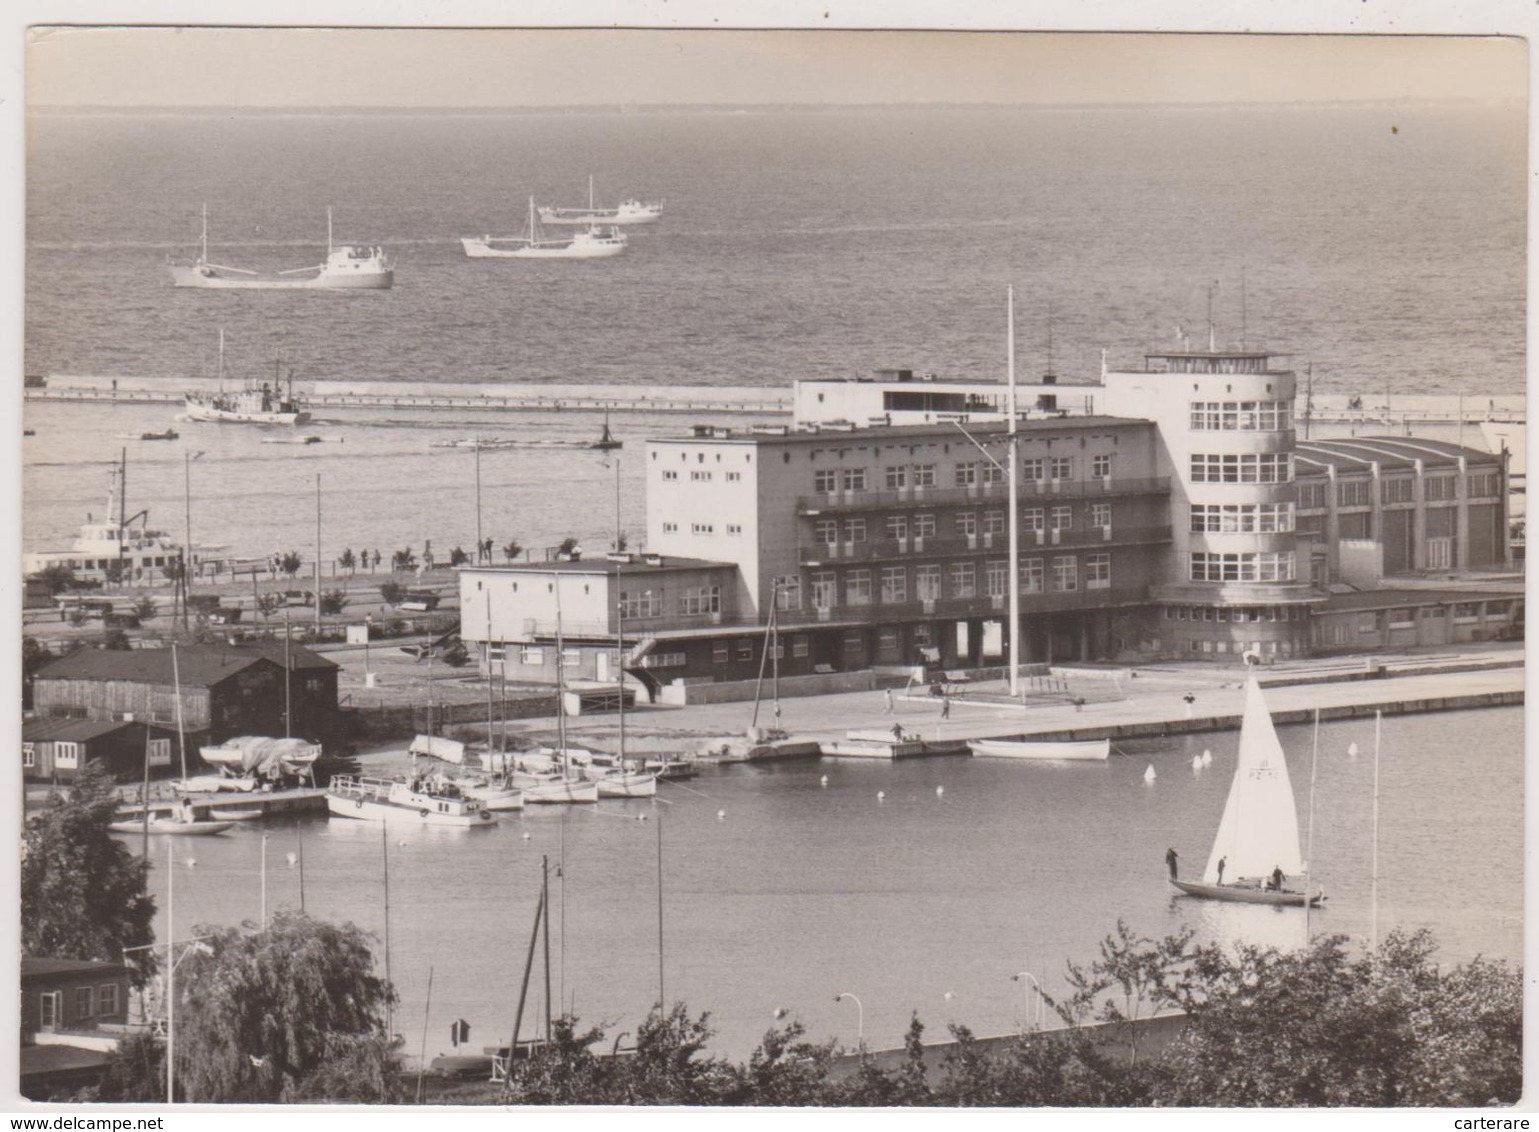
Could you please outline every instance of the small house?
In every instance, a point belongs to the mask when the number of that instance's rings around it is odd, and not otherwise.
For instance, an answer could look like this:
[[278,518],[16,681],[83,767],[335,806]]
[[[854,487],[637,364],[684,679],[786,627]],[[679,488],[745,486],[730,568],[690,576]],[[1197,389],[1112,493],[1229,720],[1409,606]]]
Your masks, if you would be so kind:
[[163,778],[171,774],[176,764],[176,731],[133,720],[105,721],[46,717],[23,722],[20,760],[25,781],[71,782],[90,761],[101,761],[120,782],[138,782],[148,773],[150,777]]

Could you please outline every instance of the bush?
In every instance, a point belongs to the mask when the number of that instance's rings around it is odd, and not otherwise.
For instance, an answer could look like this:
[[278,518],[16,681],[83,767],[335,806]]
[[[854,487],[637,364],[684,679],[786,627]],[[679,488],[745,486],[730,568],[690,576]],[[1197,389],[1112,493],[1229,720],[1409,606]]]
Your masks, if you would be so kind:
[[393,580],[386,580],[380,584],[379,589],[381,600],[386,604],[392,606],[398,605],[404,599],[405,588],[402,584]]

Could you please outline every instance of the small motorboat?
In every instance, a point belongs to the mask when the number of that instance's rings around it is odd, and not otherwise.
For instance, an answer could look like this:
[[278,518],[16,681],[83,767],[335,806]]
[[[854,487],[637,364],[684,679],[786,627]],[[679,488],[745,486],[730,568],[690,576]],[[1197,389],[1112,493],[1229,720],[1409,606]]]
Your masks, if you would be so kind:
[[210,775],[193,776],[183,779],[172,780],[171,784],[173,788],[183,793],[214,793],[224,791],[249,793],[257,789],[258,781],[254,776],[234,776],[214,774]]
[[1002,739],[984,739],[967,742],[973,756],[1033,760],[1061,760],[1066,761],[1107,760],[1110,750],[1109,740],[1051,742]]

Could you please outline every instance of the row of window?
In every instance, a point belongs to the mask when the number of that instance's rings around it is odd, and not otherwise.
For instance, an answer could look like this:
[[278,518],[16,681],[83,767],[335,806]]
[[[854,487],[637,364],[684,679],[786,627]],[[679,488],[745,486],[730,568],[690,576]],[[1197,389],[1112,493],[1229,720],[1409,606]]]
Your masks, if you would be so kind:
[[[58,769],[77,769],[80,762],[81,748],[78,742],[54,741],[53,745],[54,767]],[[148,761],[150,766],[169,766],[171,761],[171,741],[167,739],[151,739],[148,744]],[[29,770],[36,768],[36,745],[34,741],[22,741],[22,768]]]
[[1293,476],[1292,455],[1287,453],[1264,454],[1193,454],[1190,458],[1190,478],[1193,483],[1291,483]]
[[[1369,479],[1337,480],[1335,495],[1337,507],[1370,506],[1373,501],[1373,480]],[[1411,475],[1379,478],[1379,500],[1385,504],[1414,503],[1416,478]],[[1447,502],[1457,498],[1457,475],[1435,475],[1422,478],[1424,498],[1430,502]],[[1329,483],[1316,482],[1298,485],[1298,506],[1302,509],[1323,509],[1327,507]],[[1470,497],[1489,497],[1500,494],[1500,475],[1496,473],[1475,473],[1468,476],[1467,490]]]
[[1178,621],[1231,622],[1239,623],[1252,622],[1277,622],[1302,621],[1307,618],[1307,609],[1302,606],[1271,606],[1230,608],[1198,606],[1169,606],[1164,608],[1163,619]]
[[[963,599],[979,597],[980,572],[974,562],[958,562],[944,568],[938,564],[846,570],[843,575],[843,603],[847,606],[937,601],[944,597]],[[1020,570],[1020,588],[1022,593],[1071,592],[1081,589],[1109,589],[1111,582],[1111,556],[1103,552],[1080,557],[1073,555],[1022,559]],[[840,604],[840,576],[834,571],[814,571],[809,577],[812,608],[831,608]],[[1003,598],[1008,592],[1008,561],[986,561],[981,572],[982,596]],[[780,609],[800,609],[800,582],[778,589]]]
[[[714,475],[712,470],[691,470],[690,475],[691,482],[712,482]],[[727,471],[721,474],[725,482],[740,482],[742,478],[742,473],[735,471]],[[661,478],[665,481],[677,481],[679,477],[678,470],[664,469],[661,473]]]
[[1274,504],[1218,505],[1195,504],[1190,507],[1191,531],[1201,533],[1263,533],[1288,532],[1294,529],[1295,517],[1294,506],[1290,503]]
[[1293,402],[1289,400],[1276,401],[1195,401],[1190,403],[1190,429],[1200,431],[1216,430],[1241,431],[1284,431],[1293,428]]
[[1295,580],[1295,553],[1290,551],[1251,553],[1220,553],[1194,552],[1190,554],[1189,579],[1196,582],[1290,582]]
[[[710,522],[697,522],[691,524],[691,535],[714,535],[716,530],[715,524]],[[728,523],[725,527],[725,532],[730,536],[740,536],[743,532],[742,524]],[[662,521],[662,530],[664,534],[678,533],[679,525],[676,521]]]
[[[814,471],[814,492],[821,494],[862,492],[869,489],[868,468],[821,468]],[[932,488],[938,486],[937,465],[931,464],[889,466],[883,470],[885,490],[903,490],[909,488]],[[1007,477],[1006,470],[991,460],[962,461],[952,467],[953,487],[1004,484]],[[1029,483],[1073,479],[1075,475],[1075,457],[1025,458],[1022,462],[1022,478]],[[1091,456],[1090,473],[1094,478],[1112,476],[1112,454]],[[691,473],[708,477],[710,473]]]
[[[75,1007],[73,1021],[81,1021],[97,1017],[110,1017],[120,1014],[123,1008],[120,993],[120,984],[108,983],[96,987],[84,986],[74,988]],[[63,991],[42,991],[39,1000],[39,1026],[43,1029],[54,1029],[64,1026],[66,1021],[63,1015]]]
[[[841,542],[858,543],[868,541],[868,520],[863,516],[842,519],[824,518],[814,521],[815,542],[831,545]],[[1002,510],[991,510],[979,513],[962,511],[954,516],[954,532],[959,537],[973,537],[980,533],[987,535],[1004,535],[1007,530],[1007,513]],[[933,537],[936,533],[936,516],[931,513],[889,515],[882,530],[886,539],[896,540]],[[1062,505],[1049,508],[1027,508],[1022,511],[1022,530],[1035,532],[1045,530],[1064,531],[1074,529],[1073,506]],[[1112,504],[1096,503],[1089,506],[1090,527],[1106,528],[1112,525]]]

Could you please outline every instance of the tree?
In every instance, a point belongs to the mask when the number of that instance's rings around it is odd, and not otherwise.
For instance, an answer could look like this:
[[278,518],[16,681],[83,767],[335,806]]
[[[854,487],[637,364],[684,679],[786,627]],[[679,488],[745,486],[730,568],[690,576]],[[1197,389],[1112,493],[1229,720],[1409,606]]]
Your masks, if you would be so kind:
[[99,647],[106,650],[119,651],[129,651],[132,647],[132,642],[125,630],[117,627],[104,627],[99,642]]
[[613,1103],[622,1104],[683,1105],[711,1104],[730,1081],[730,1068],[721,1060],[699,1057],[712,1035],[708,1013],[692,1019],[684,1003],[677,1003],[665,1014],[660,1003],[656,1005],[638,1028],[634,1055],[627,1060]]
[[405,587],[399,582],[392,580],[387,580],[379,584],[379,590],[381,599],[386,605],[393,606],[397,605],[404,599]]
[[1154,1099],[1161,1104],[1247,1106],[1478,1106],[1516,1103],[1521,1094],[1521,977],[1482,959],[1443,975],[1433,961],[1435,949],[1428,932],[1392,933],[1375,951],[1355,957],[1346,951],[1346,936],[1325,937],[1292,954],[1243,944],[1231,954],[1214,944],[1199,950],[1192,987],[1181,996],[1189,1016],[1187,1027],[1158,1064]]
[[392,554],[391,563],[393,571],[410,571],[416,569],[416,553],[408,547],[396,551]]
[[353,552],[350,548],[344,550],[338,559],[338,565],[342,568],[347,570],[351,573],[355,571],[356,565],[356,560]]
[[827,1104],[828,1070],[833,1056],[834,1042],[815,1044],[804,1040],[805,1029],[801,1023],[794,1021],[767,1031],[745,1065],[733,1065],[731,1079],[719,1100],[720,1104],[786,1107],[796,1107]]
[[[153,941],[154,900],[146,892],[147,864],[112,837],[109,829],[118,801],[112,776],[100,762],[92,761],[78,775],[69,794],[51,793],[45,808],[26,822],[21,871],[22,953],[33,956],[121,962],[124,948],[142,946]],[[141,963],[134,976],[140,985],[154,963]]]
[[1127,1048],[1129,1065],[1137,1064],[1138,1052],[1139,1019],[1162,1006],[1174,1006],[1198,958],[1192,946],[1195,931],[1188,927],[1159,941],[1136,935],[1120,917],[1114,933],[1105,937],[1100,944],[1100,955],[1087,969],[1069,962],[1065,979],[1074,992],[1063,1004],[1047,998],[1067,1024],[1077,1025],[1089,1020],[1113,1025]]
[[523,547],[517,540],[511,540],[501,548],[506,559],[510,564],[518,559],[523,552]]
[[323,592],[320,597],[320,612],[325,615],[333,615],[340,614],[349,602],[348,592],[344,589],[336,589]]
[[279,607],[283,599],[276,593],[259,594],[255,599],[256,609],[264,618],[271,616]]
[[569,537],[562,540],[557,549],[557,557],[569,557],[579,550],[578,540],[574,537]]
[[470,562],[470,555],[457,545],[450,551],[450,560],[449,564],[451,568],[460,566]]
[[357,1103],[383,1103],[395,1099],[389,1083],[395,1067],[384,1027],[384,1010],[393,997],[391,986],[373,973],[374,961],[366,934],[351,924],[337,926],[294,911],[281,911],[260,931],[200,926],[193,931],[205,946],[187,953],[178,970],[178,988],[186,994],[177,1007],[177,1081],[182,1101],[210,1103],[272,1103],[315,1097]]
[[155,617],[158,611],[156,602],[151,596],[145,595],[136,600],[132,606],[133,614],[142,621],[146,621]]
[[80,585],[73,569],[63,564],[52,564],[28,576],[30,580],[40,581],[46,585],[51,596],[76,589]]
[[568,1014],[551,1021],[551,1040],[528,1059],[515,1061],[506,1082],[504,1098],[508,1104],[535,1105],[615,1103],[617,1066],[613,1060],[600,1060],[590,1048],[604,1039],[604,1031],[598,1026],[579,1033],[577,1017]]
[[301,555],[296,551],[292,550],[283,554],[279,560],[279,568],[292,581],[304,564]]

